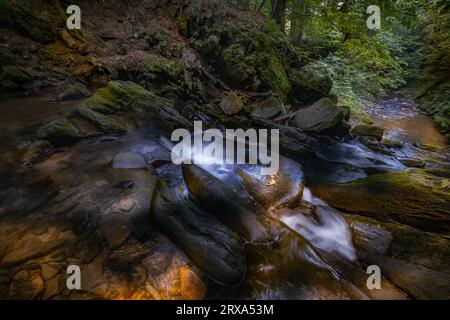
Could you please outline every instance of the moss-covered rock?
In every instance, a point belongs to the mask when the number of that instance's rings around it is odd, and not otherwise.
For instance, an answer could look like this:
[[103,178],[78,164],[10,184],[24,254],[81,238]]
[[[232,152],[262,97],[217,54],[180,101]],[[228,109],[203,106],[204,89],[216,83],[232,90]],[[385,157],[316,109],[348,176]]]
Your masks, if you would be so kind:
[[384,133],[384,129],[383,128],[372,125],[365,124],[361,124],[356,126],[351,130],[352,135],[359,136],[369,137],[373,137],[381,141],[383,138]]
[[235,92],[231,91],[227,96],[225,96],[219,105],[220,109],[227,115],[234,115],[240,112],[244,107],[244,105],[242,101],[239,97]]
[[40,161],[51,155],[54,151],[52,145],[47,141],[35,141],[25,145],[22,151],[21,160],[22,163],[27,166],[35,164]]
[[60,118],[46,125],[39,129],[37,133],[37,137],[42,140],[46,140],[51,142],[55,146],[66,146],[74,144],[82,138],[79,133],[75,126],[68,120],[64,118]]
[[27,84],[33,81],[33,77],[27,70],[22,67],[16,66],[5,66],[2,73],[0,75],[0,82],[2,86],[8,89],[16,89],[22,85]]
[[383,274],[398,287],[418,299],[445,299],[450,293],[450,280],[447,273],[450,267],[450,245],[448,237],[431,233],[426,233],[402,224],[381,222],[370,218],[357,215],[346,215],[345,218],[348,222],[352,233],[352,240],[360,260],[369,265],[378,265],[383,270]]
[[312,103],[323,97],[328,96],[333,86],[333,82],[326,69],[326,68],[315,63],[311,63],[300,69],[294,70],[292,73],[291,80],[293,89],[292,92],[294,98],[306,104]]
[[409,171],[377,175],[352,182],[342,184],[320,181],[311,181],[309,185],[315,195],[326,201],[332,206],[347,212],[362,214],[386,221],[391,220],[407,224],[419,229],[429,231],[450,231],[450,190],[443,187],[443,177],[434,175],[424,170],[407,170]]
[[183,71],[183,65],[179,59],[165,59],[160,56],[156,55],[152,55],[149,59],[145,65],[145,70],[157,77],[162,77],[162,79],[168,79],[177,80],[181,75]]
[[97,127],[107,134],[122,134],[127,132],[123,125],[114,119],[110,117],[97,112],[85,107],[78,107],[75,112],[79,115],[92,123]]
[[348,113],[348,109],[338,106],[331,100],[327,98],[323,98],[316,102],[310,107],[297,111],[295,118],[296,125],[300,129],[307,132],[321,132],[327,129],[334,128],[343,121],[347,117]]
[[87,96],[91,93],[90,92],[83,84],[76,84],[65,89],[63,93],[61,93],[58,97],[58,101],[65,101],[79,99]]

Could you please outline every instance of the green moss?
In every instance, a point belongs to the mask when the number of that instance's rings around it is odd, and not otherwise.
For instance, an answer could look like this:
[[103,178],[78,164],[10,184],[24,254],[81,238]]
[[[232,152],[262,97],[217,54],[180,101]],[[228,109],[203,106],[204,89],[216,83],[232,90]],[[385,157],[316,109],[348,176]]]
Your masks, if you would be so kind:
[[80,107],[75,110],[77,114],[91,122],[105,133],[108,134],[122,134],[128,131],[117,121],[112,118],[97,112],[85,107]]
[[33,77],[28,71],[21,67],[17,66],[5,66],[0,76],[0,82],[2,86],[9,89],[13,89],[21,85],[29,83],[33,81]]
[[448,213],[450,206],[450,190],[442,187],[443,177],[432,174],[424,170],[416,169],[393,173],[377,175],[348,183],[340,184],[315,181],[311,181],[310,187],[315,195],[328,202],[332,206],[347,212],[363,214],[385,220],[395,220],[402,223],[409,224],[419,229],[431,231],[450,231],[450,217]]
[[158,56],[152,56],[146,64],[145,67],[147,71],[156,75],[171,79],[176,79],[180,76],[183,71],[183,66],[180,60],[176,59],[169,59],[171,60],[164,59]]
[[43,127],[39,129],[37,133],[37,137],[42,140],[50,141],[53,145],[58,146],[65,146],[73,144],[81,138],[76,128],[72,124],[69,120],[63,118],[54,121]]

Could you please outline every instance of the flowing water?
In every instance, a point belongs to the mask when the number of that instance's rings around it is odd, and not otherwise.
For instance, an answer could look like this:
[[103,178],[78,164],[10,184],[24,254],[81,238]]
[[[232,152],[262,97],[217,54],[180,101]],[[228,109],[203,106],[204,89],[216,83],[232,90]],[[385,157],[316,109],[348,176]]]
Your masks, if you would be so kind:
[[[356,288],[340,277],[335,268],[359,268],[348,224],[340,212],[332,208],[305,188],[302,198],[317,208],[314,216],[308,216],[291,209],[274,213],[288,229],[302,236],[317,253],[305,251],[305,243],[287,234],[278,247],[269,253],[259,247],[249,258],[253,264],[249,268],[246,290],[226,293],[241,298],[268,298],[272,299],[293,298],[365,298],[364,288]],[[33,175],[48,174],[54,182],[63,186],[89,181],[93,186],[102,182],[101,175],[117,153],[130,151],[141,154],[148,160],[163,160],[170,162],[170,144],[157,127],[150,127],[119,137],[89,139],[60,152],[33,168],[25,168],[12,164],[7,151],[21,139],[29,138],[38,126],[73,108],[78,102],[59,103],[53,102],[54,92],[47,92],[43,95],[30,97],[16,97],[0,100],[2,167],[0,188],[5,199],[15,199],[11,205],[21,196],[20,203],[35,202],[36,195],[18,191],[21,186],[13,185],[18,183],[26,185],[28,180],[33,180]],[[318,159],[312,162],[294,163],[289,170],[303,176],[303,170],[308,178],[326,178],[340,183],[365,177],[373,173],[374,169],[381,171],[398,171],[406,168],[397,158],[399,154],[420,157],[431,153],[421,151],[414,144],[433,144],[443,148],[444,152],[435,152],[434,161],[446,161],[448,147],[444,137],[439,133],[431,120],[416,110],[411,101],[402,99],[384,100],[375,107],[373,115],[377,125],[384,127],[389,138],[401,141],[405,146],[395,154],[378,153],[355,141],[344,141],[333,144],[320,144],[317,148]],[[204,165],[203,168],[232,187],[244,200],[253,201],[246,191],[237,171],[241,170],[252,172],[252,166]],[[168,164],[156,170],[158,174],[173,185],[183,185],[180,167]],[[326,257],[323,262],[313,260],[322,254]],[[301,273],[293,272],[301,268]]]

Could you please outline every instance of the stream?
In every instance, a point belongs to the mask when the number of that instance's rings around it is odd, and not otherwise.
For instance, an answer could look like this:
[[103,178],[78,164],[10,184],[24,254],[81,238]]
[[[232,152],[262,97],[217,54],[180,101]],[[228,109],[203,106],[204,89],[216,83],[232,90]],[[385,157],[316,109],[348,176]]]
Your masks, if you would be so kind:
[[[153,261],[164,261],[164,251],[179,251],[167,239],[161,240],[153,234],[159,230],[149,223],[146,216],[133,217],[137,227],[124,236],[121,231],[128,221],[117,220],[112,226],[105,215],[118,203],[124,207],[128,198],[123,198],[127,188],[136,188],[138,196],[146,182],[134,174],[126,186],[111,170],[111,164],[118,153],[140,154],[155,169],[150,169],[191,206],[196,207],[189,197],[180,166],[171,165],[167,141],[157,124],[131,132],[123,136],[97,137],[82,141],[72,147],[60,150],[48,159],[30,168],[16,163],[13,147],[30,138],[40,125],[75,107],[79,102],[54,103],[55,92],[51,90],[37,96],[18,96],[0,99],[1,134],[0,197],[0,295],[7,295],[12,273],[23,269],[32,270],[36,264],[54,267],[58,279],[64,276],[64,267],[74,261],[90,268],[93,277],[109,270],[116,271],[118,275],[85,280],[89,291],[103,297],[118,295],[131,296],[130,291],[142,290],[134,286],[139,269],[134,264],[147,267]],[[374,174],[406,170],[405,158],[423,161],[427,167],[449,166],[449,150],[445,137],[441,135],[430,118],[420,113],[412,100],[395,97],[381,101],[375,106],[371,115],[376,125],[385,128],[385,137],[399,142],[403,146],[386,152],[375,150],[355,140],[345,139],[333,143],[325,142],[314,147],[318,158],[298,162],[286,158],[282,159],[282,169],[295,181],[306,182],[302,199],[316,208],[314,215],[290,209],[268,208],[268,213],[284,225],[276,245],[246,243],[247,278],[238,287],[223,287],[208,277],[201,276],[208,284],[207,298],[271,299],[357,299],[410,298],[410,294],[404,292],[394,283],[396,279],[388,279],[382,290],[372,292],[366,288],[366,263],[361,261],[353,242],[353,234],[346,215],[315,196],[308,187],[308,179],[324,179],[335,182],[348,182],[367,177]],[[264,182],[252,166],[225,165],[205,165],[201,167],[227,185],[238,194],[242,201],[256,207],[257,203],[243,186],[242,176],[249,175]],[[115,250],[125,250],[123,261],[133,257],[133,261],[123,267],[108,264],[115,256]],[[48,294],[48,281],[44,276],[45,289],[42,297],[56,297],[64,290],[59,288]],[[161,286],[158,275],[153,277],[152,287]],[[200,274],[198,268],[188,261],[187,265]],[[116,227],[121,229],[111,236],[107,233]],[[367,236],[376,231],[367,228]],[[127,267],[133,269],[129,276]],[[298,239],[306,239],[307,245]],[[103,288],[102,281],[109,283]]]

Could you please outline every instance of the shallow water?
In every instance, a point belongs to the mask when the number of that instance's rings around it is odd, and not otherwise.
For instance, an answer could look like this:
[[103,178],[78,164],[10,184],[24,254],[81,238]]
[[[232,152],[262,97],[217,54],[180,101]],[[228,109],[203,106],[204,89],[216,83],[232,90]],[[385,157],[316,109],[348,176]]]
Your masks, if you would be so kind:
[[[341,213],[328,205],[305,188],[303,199],[317,206],[316,217],[311,217],[291,211],[278,213],[278,219],[292,231],[303,237],[296,238],[287,232],[277,248],[249,248],[254,264],[249,267],[247,283],[244,290],[227,291],[227,296],[241,298],[265,298],[314,299],[361,298],[365,295],[357,292],[360,288],[352,290],[333,268],[339,264],[362,270],[357,264],[357,259],[348,224]],[[47,186],[43,186],[36,190],[21,187],[30,184],[37,175],[48,176],[59,188],[72,187],[77,184],[95,188],[104,183],[106,170],[110,168],[114,156],[123,152],[140,153],[149,163],[153,160],[163,160],[170,162],[170,144],[156,124],[120,137],[96,138],[85,140],[68,149],[62,150],[33,168],[24,168],[18,165],[12,168],[10,164],[3,163],[1,167],[2,180],[0,186],[5,199],[11,200],[8,205],[2,204],[2,211],[28,207],[25,202],[46,208]],[[308,178],[324,178],[339,182],[347,182],[368,176],[373,169],[389,171],[404,170],[405,166],[396,159],[396,155],[389,155],[378,153],[357,142],[343,141],[332,145],[324,143],[315,147],[319,158],[312,161],[292,162],[291,172],[303,176],[303,170]],[[8,150],[20,141],[31,138],[39,126],[74,108],[80,102],[76,101],[64,103],[54,102],[55,91],[47,91],[40,95],[29,97],[16,97],[0,100],[1,133],[0,150]],[[386,128],[388,137],[407,143],[398,153],[417,156],[419,151],[411,143],[436,144],[443,147],[447,147],[443,136],[439,133],[430,119],[420,113],[405,101],[401,100],[382,101],[377,107],[376,123]],[[229,185],[245,203],[256,203],[245,190],[238,171],[242,170],[255,174],[260,171],[249,165],[202,165],[204,169]],[[180,167],[169,163],[158,168],[155,172],[173,187],[181,186],[179,196],[187,197]],[[315,253],[307,250],[304,243],[298,239],[305,238],[313,249],[338,261],[328,264],[318,259]],[[115,201],[106,197],[99,200],[104,202]],[[444,161],[444,157],[437,153],[436,157]]]

